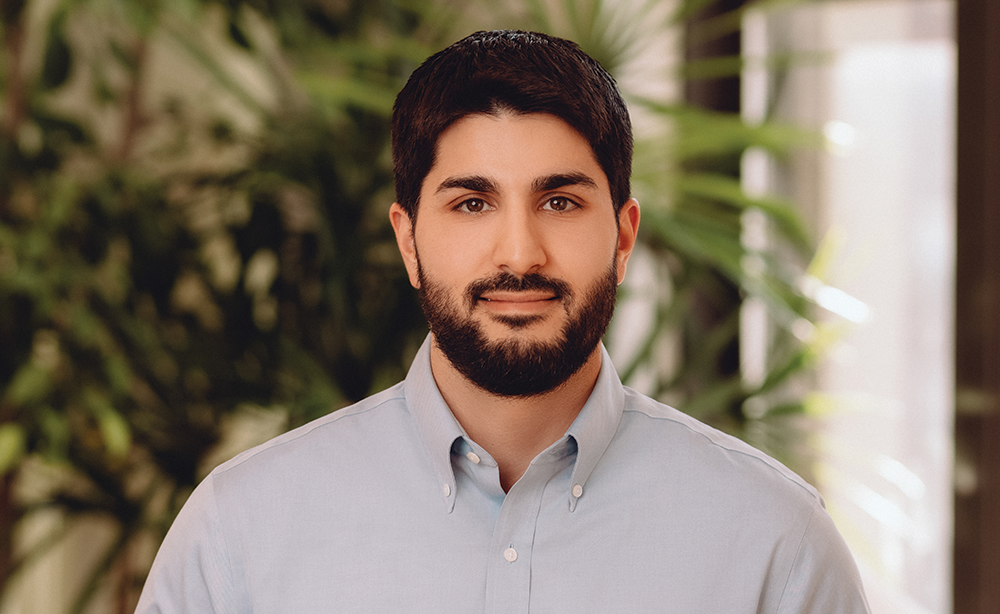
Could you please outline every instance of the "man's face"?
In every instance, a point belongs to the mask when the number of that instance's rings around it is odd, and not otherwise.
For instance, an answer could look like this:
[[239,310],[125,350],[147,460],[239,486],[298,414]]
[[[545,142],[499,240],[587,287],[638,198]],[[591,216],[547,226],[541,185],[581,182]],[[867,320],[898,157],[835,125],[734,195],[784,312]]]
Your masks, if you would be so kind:
[[461,374],[484,390],[507,396],[529,396],[558,387],[593,355],[612,315],[617,285],[621,280],[638,225],[638,205],[629,200],[616,221],[607,180],[585,139],[565,122],[550,115],[504,115],[470,115],[454,123],[439,138],[435,164],[422,184],[417,225],[413,227],[397,204],[391,217],[412,282],[418,288],[435,344]]

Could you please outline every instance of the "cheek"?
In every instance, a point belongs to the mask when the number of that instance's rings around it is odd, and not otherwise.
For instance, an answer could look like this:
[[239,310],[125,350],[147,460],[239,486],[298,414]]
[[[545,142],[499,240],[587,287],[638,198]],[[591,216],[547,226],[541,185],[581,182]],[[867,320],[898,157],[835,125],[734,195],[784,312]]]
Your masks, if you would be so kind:
[[418,235],[416,244],[417,259],[423,275],[448,290],[463,289],[468,282],[474,279],[478,255],[473,252],[474,242],[470,243],[467,238],[458,236],[445,239],[440,236],[428,236],[422,237]]
[[553,240],[552,244],[561,268],[582,275],[593,275],[599,271],[603,273],[617,255],[617,237],[604,232],[593,233],[565,233]]

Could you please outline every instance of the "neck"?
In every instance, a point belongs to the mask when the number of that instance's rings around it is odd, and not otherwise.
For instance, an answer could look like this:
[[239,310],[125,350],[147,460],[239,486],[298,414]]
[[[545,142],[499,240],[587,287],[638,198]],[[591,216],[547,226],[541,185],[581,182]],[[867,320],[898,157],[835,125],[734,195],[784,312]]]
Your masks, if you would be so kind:
[[539,395],[523,398],[502,397],[485,391],[468,380],[456,370],[435,343],[431,352],[431,366],[435,381],[451,411],[469,436],[489,453],[498,464],[501,485],[505,493],[521,477],[532,460],[540,453],[562,437],[580,412],[594,388],[601,366],[601,353],[599,347],[594,350],[583,366],[558,388]]

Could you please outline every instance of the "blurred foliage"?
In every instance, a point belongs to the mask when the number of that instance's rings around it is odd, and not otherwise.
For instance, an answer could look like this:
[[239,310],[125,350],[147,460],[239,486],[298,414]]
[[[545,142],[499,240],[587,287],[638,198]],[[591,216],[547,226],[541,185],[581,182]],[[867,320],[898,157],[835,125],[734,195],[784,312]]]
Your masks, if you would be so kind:
[[[408,0],[0,0],[0,420],[0,577],[5,582],[61,539],[67,527],[15,548],[13,531],[38,511],[56,509],[72,518],[111,518],[116,530],[85,577],[70,609],[85,612],[100,589],[110,591],[117,611],[130,612],[146,567],[142,539],[158,543],[183,501],[217,456],[230,419],[249,407],[269,408],[289,429],[401,380],[426,328],[394,245],[386,213],[393,196],[387,125],[393,99],[411,70],[430,54],[473,27],[520,26],[573,38],[614,73],[637,59],[649,37],[674,28],[706,2],[678,2],[675,13],[665,13],[658,2],[529,0],[461,10],[459,2]],[[807,364],[816,349],[790,333],[809,313],[799,285],[811,243],[788,202],[747,196],[736,177],[717,169],[752,146],[780,154],[804,142],[803,134],[776,125],[746,126],[738,117],[626,93],[634,107],[670,126],[669,136],[637,134],[635,190],[643,196],[642,243],[664,278],[640,352],[620,370],[627,381],[639,372],[653,373],[652,393],[749,440],[768,420],[801,410],[800,402],[777,392]],[[749,385],[738,373],[719,373],[720,356],[739,338],[739,310],[714,300],[726,285],[766,303],[776,330],[767,377]],[[750,251],[741,239],[741,216],[752,209],[769,219],[774,249]],[[26,496],[22,485],[39,465],[61,469]],[[720,33],[740,22],[731,15],[714,26]],[[675,360],[661,360],[665,346],[677,347]],[[678,65],[678,76],[698,71]]]

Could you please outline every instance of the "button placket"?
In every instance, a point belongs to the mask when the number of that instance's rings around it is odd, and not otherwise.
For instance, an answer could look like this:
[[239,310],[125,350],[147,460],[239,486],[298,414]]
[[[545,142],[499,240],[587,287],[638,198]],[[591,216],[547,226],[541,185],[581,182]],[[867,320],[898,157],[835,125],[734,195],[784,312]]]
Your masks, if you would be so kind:
[[527,612],[530,601],[530,589],[532,546],[538,513],[547,479],[540,476],[538,471],[529,470],[507,494],[502,505],[494,531],[492,551],[487,573],[487,590],[486,613],[502,613]]

